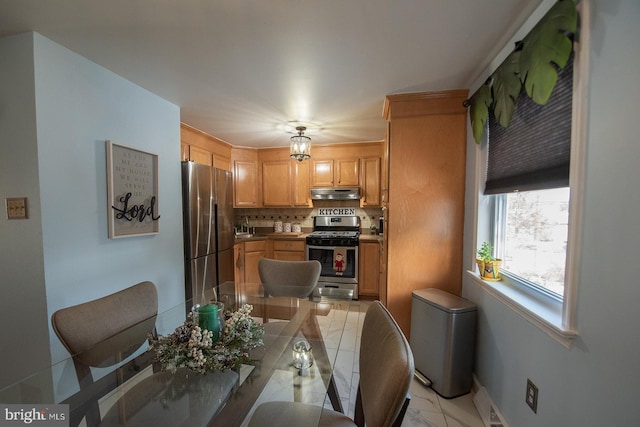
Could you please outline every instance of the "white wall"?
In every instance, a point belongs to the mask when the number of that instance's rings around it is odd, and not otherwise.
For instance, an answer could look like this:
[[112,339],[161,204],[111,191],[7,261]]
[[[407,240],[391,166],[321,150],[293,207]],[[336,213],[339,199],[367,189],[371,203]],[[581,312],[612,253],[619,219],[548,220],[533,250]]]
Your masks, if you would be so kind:
[[[27,34],[5,42],[14,48],[12,55],[26,55],[24,39],[32,39],[31,71],[27,59],[20,70],[31,75],[31,89],[16,95],[27,111],[29,96],[33,105],[35,88],[35,108],[10,127],[17,133],[26,123],[27,138],[7,146],[4,132],[0,156],[3,160],[17,152],[26,158],[21,180],[8,180],[11,171],[3,167],[0,173],[2,197],[30,191],[30,201],[41,214],[23,225],[36,237],[28,240],[26,251],[12,251],[13,242],[3,236],[0,246],[3,255],[2,266],[12,266],[12,280],[3,282],[3,294],[26,287],[33,288],[29,297],[15,302],[20,309],[19,319],[30,315],[21,307],[31,307],[31,297],[39,299],[46,297],[46,314],[29,326],[30,330],[49,334],[53,362],[69,356],[50,327],[49,317],[58,309],[106,295],[145,280],[153,281],[158,287],[160,309],[175,305],[184,299],[184,274],[182,238],[179,107],[174,105],[42,36]],[[159,192],[160,234],[109,240],[107,236],[107,212],[105,139],[159,155]],[[34,278],[33,272],[13,267],[15,263],[24,264],[24,256],[34,259],[34,270],[44,272]],[[13,311],[0,313],[3,326],[2,338],[9,338],[6,326],[17,319]],[[22,75],[5,76],[3,72],[0,87],[9,87],[26,78]],[[12,236],[18,236],[16,221],[1,226],[12,226]],[[22,179],[33,183],[26,191],[19,187]],[[3,372],[12,366],[3,363]],[[5,59],[10,63],[14,58],[10,56]]]
[[[44,279],[44,262],[41,241],[42,236],[36,129],[33,59],[33,38],[31,33],[0,39],[0,205],[3,211],[0,215],[0,283],[2,295],[0,299],[1,332],[0,337],[3,347],[0,353],[0,388],[50,364],[46,299]],[[6,220],[5,199],[9,197],[27,197],[28,219]],[[29,339],[24,339],[27,331]]]
[[[640,146],[637,129],[640,89],[636,78],[640,64],[640,49],[637,42],[640,38],[640,3],[636,0],[591,0],[591,22],[582,22],[590,30],[588,106],[585,181],[580,270],[577,309],[577,328],[580,335],[572,349],[568,350],[483,290],[466,276],[463,283],[463,295],[479,304],[479,330],[475,373],[511,426],[625,426],[638,424],[637,386],[640,382],[640,335],[636,332],[640,319],[640,283],[637,265],[640,258],[640,222],[638,218],[640,207]],[[465,259],[472,260],[474,244],[472,236],[475,225],[474,195],[475,157],[478,153],[469,131],[467,196],[467,213],[465,221]],[[539,387],[538,413],[534,414],[524,402],[527,377]]]

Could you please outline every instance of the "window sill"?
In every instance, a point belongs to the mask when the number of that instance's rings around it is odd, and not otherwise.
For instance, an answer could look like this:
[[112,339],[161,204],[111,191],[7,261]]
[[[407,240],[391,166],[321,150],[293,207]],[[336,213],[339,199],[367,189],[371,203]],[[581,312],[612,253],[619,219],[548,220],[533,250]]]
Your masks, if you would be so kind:
[[573,342],[578,335],[577,331],[567,328],[563,323],[563,311],[562,302],[546,296],[522,286],[514,285],[509,278],[505,277],[500,282],[491,282],[482,280],[477,273],[467,270],[467,274],[479,286],[505,304],[529,322],[543,331],[567,348],[571,349]]

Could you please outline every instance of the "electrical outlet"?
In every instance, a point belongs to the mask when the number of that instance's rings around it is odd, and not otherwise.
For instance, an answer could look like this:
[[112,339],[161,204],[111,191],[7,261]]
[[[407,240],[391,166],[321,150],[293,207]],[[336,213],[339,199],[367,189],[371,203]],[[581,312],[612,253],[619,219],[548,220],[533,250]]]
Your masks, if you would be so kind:
[[28,219],[27,210],[27,200],[26,196],[21,198],[6,198],[6,207],[7,219]]
[[528,406],[532,409],[534,413],[537,413],[538,390],[538,389],[530,379],[527,379],[526,398],[526,402]]

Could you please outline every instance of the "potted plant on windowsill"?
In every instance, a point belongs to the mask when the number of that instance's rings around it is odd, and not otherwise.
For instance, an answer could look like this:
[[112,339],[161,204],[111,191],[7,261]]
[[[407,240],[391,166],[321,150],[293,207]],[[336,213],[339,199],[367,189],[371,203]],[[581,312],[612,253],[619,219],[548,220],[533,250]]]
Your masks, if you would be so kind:
[[476,261],[479,269],[481,278],[485,280],[493,281],[497,281],[501,280],[499,273],[501,263],[501,259],[496,259],[493,255],[493,248],[491,244],[485,241],[477,252]]

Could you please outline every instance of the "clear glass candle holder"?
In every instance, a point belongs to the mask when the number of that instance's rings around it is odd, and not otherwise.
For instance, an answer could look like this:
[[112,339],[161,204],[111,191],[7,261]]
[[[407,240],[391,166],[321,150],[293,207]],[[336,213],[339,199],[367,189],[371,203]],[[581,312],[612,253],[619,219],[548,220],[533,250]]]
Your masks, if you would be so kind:
[[313,357],[311,344],[305,340],[300,340],[295,342],[293,346],[293,366],[299,370],[299,375],[304,376],[308,376],[310,372],[310,368],[313,364]]

